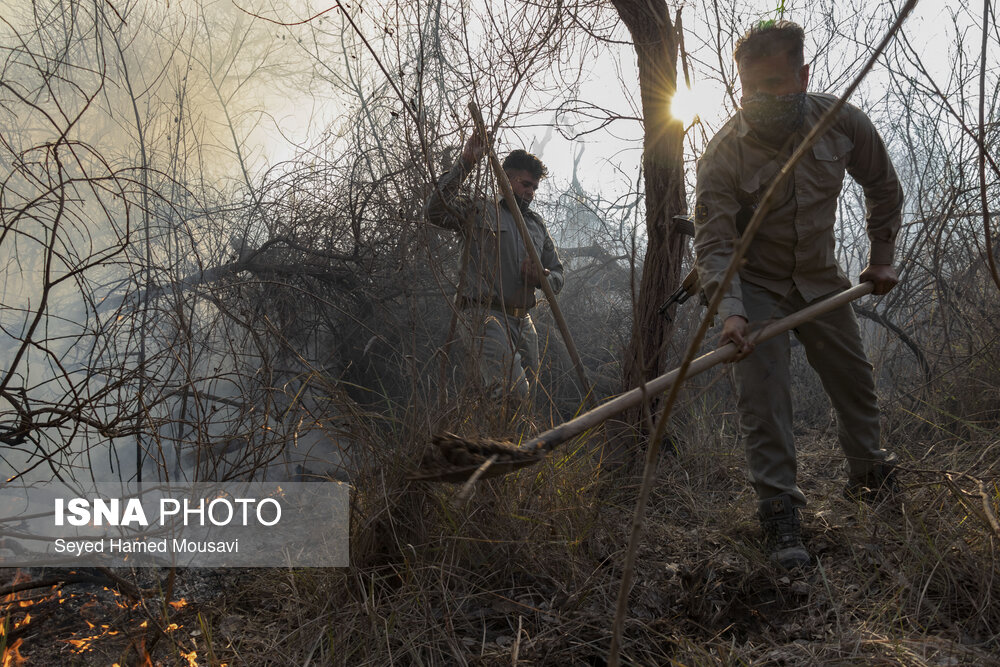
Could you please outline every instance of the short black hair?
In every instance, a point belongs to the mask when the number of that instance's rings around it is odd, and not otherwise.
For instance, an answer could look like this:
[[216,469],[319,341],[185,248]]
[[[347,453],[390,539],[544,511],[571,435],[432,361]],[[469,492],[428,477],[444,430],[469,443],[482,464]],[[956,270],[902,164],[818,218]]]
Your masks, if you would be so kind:
[[538,157],[522,149],[516,149],[507,155],[503,162],[502,166],[504,170],[524,170],[529,172],[536,178],[540,180],[548,175],[547,168]]
[[785,20],[768,20],[756,23],[737,41],[733,56],[738,66],[745,62],[771,56],[783,52],[787,54],[793,67],[800,68],[805,64],[804,51],[805,32],[801,26],[793,22]]

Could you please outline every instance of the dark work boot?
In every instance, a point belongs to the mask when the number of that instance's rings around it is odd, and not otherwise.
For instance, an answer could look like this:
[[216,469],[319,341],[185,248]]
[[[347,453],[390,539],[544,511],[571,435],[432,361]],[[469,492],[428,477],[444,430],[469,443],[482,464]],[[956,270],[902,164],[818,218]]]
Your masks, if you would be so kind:
[[759,502],[758,515],[762,526],[766,548],[772,561],[786,570],[809,565],[810,557],[801,540],[801,530],[797,507],[793,506],[791,496],[786,493]]
[[853,502],[863,501],[869,503],[876,503],[893,497],[900,492],[897,480],[897,465],[898,459],[895,454],[889,454],[885,460],[875,463],[871,469],[863,476],[849,479],[848,483],[844,490],[844,497]]

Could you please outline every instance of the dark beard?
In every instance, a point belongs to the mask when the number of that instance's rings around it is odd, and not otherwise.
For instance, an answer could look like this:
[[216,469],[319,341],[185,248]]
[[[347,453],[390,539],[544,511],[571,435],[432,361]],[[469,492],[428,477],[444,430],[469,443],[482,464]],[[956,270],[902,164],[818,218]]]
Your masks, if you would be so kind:
[[756,93],[742,98],[741,103],[744,116],[757,136],[767,143],[774,145],[780,145],[794,132],[800,128],[804,120],[806,95],[804,92],[781,95],[775,95],[767,93]]
[[516,194],[513,194],[514,199],[523,215],[529,211],[530,203]]

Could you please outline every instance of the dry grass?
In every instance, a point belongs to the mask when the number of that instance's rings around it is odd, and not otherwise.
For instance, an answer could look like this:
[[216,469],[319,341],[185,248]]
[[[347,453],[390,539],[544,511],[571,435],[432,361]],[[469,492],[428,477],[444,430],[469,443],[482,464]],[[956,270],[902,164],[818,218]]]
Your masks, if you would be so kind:
[[[811,501],[804,518],[807,545],[816,558],[815,566],[794,576],[772,569],[759,550],[753,495],[745,481],[742,457],[728,433],[689,413],[685,428],[700,428],[661,461],[660,481],[650,505],[622,653],[633,664],[889,664],[922,665],[989,664],[1000,649],[1000,584],[996,562],[996,534],[988,519],[998,508],[996,457],[1000,444],[987,438],[940,447],[932,440],[903,441],[898,448],[907,462],[902,503],[876,508],[849,503],[840,496],[843,475],[834,434],[815,432],[800,438],[802,485]],[[425,436],[416,422],[404,419],[382,437],[402,443],[357,476],[352,533],[352,568],[340,570],[257,571],[244,589],[222,601],[208,624],[238,617],[244,631],[212,647],[218,660],[232,664],[468,665],[549,664],[599,665],[604,663],[636,483],[624,470],[598,477],[598,457],[584,448],[511,476],[483,483],[467,506],[453,504],[454,486],[407,484],[402,477],[417,459]],[[501,415],[487,415],[469,403],[444,425],[472,436],[500,426]]]
[[[350,569],[270,569],[178,573],[179,589],[189,580],[188,607],[160,620],[181,624],[184,644],[161,640],[152,655],[163,664],[187,664],[180,654],[194,648],[200,665],[604,665],[637,483],[638,466],[603,473],[593,446],[605,436],[602,431],[568,445],[543,464],[480,484],[470,502],[461,507],[453,501],[457,486],[406,483],[403,478],[420,457],[429,428],[450,429],[469,436],[504,434],[511,417],[468,400],[433,424],[427,418],[434,410],[413,408],[381,423],[370,421],[366,436],[371,448],[354,483]],[[816,565],[793,575],[772,569],[759,549],[754,500],[732,432],[731,416],[717,417],[719,402],[692,399],[677,420],[677,446],[661,458],[658,483],[649,506],[621,654],[626,663],[648,665],[771,665],[826,664],[947,665],[1000,664],[1000,593],[996,552],[1000,440],[990,436],[985,421],[965,422],[962,439],[941,437],[942,428],[957,429],[930,409],[907,432],[904,414],[890,410],[886,434],[904,461],[902,502],[875,508],[846,501],[840,494],[844,477],[833,428],[800,429],[800,483],[811,502],[804,515],[805,538]],[[122,648],[73,657],[69,664],[100,664],[87,656],[124,654]],[[29,658],[46,654],[38,637],[25,644]],[[516,417],[524,431],[539,427]],[[210,574],[219,580],[192,585]],[[156,601],[145,604],[155,617]]]

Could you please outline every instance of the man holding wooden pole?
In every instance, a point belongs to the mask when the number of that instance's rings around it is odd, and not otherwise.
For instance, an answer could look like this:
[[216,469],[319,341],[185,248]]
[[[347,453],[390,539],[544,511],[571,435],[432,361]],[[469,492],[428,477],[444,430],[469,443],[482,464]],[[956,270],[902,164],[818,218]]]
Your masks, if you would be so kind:
[[503,168],[532,243],[541,262],[539,267],[529,256],[513,213],[505,199],[496,201],[459,195],[459,186],[487,151],[487,147],[479,132],[474,132],[466,144],[459,160],[440,180],[425,205],[425,217],[433,224],[457,231],[463,235],[466,256],[455,305],[463,311],[462,337],[476,358],[480,377],[496,398],[512,393],[522,399],[528,396],[531,383],[535,381],[539,362],[537,336],[529,311],[536,303],[535,292],[545,280],[553,293],[559,293],[564,282],[563,267],[542,219],[530,206],[541,179],[547,175],[547,169],[537,157],[519,149],[510,153],[503,162]]
[[[804,62],[804,32],[798,25],[785,21],[760,23],[739,40],[734,54],[743,90],[742,109],[714,136],[698,164],[695,246],[700,283],[709,295],[725,290],[718,313],[724,324],[720,344],[732,342],[740,349],[735,369],[741,427],[751,479],[759,500],[758,513],[771,559],[786,568],[806,565],[811,560],[802,542],[798,511],[807,501],[797,485],[790,388],[790,346],[787,332],[755,347],[750,325],[786,315],[851,285],[835,258],[834,222],[845,170],[864,188],[868,212],[867,229],[871,244],[869,264],[859,278],[873,283],[875,295],[887,293],[899,280],[892,265],[896,235],[900,227],[903,194],[884,144],[865,113],[846,104],[831,127],[795,166],[769,207],[737,277],[728,285],[720,284],[738,241],[761,197],[803,137],[837,98],[806,92],[810,67]],[[893,490],[895,457],[881,447],[878,409],[871,366],[862,345],[858,323],[850,305],[840,307],[794,329],[837,412],[840,444],[847,458],[849,478],[845,493],[849,498],[872,501]]]

